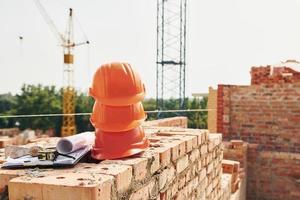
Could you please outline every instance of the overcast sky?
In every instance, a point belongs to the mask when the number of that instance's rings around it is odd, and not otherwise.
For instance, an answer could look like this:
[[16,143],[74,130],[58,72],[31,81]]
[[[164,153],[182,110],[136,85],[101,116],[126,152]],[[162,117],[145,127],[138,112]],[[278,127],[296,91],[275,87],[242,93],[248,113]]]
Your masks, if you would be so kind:
[[[257,65],[273,64],[288,59],[300,59],[300,1],[296,0],[188,0],[188,44],[187,55],[188,59],[187,72],[187,93],[190,97],[192,92],[207,92],[209,86],[215,86],[219,83],[230,84],[250,84],[250,66]],[[46,9],[61,32],[65,30],[68,7],[72,7],[83,29],[91,43],[90,48],[84,47],[78,47],[76,51],[75,78],[75,85],[77,89],[85,92],[90,85],[91,77],[96,68],[103,63],[114,61],[126,61],[132,64],[140,73],[145,81],[149,97],[155,97],[156,57],[156,0],[41,0]],[[10,92],[14,93],[19,92],[22,84],[62,85],[62,51],[55,37],[35,6],[33,0],[0,0],[0,93]],[[84,37],[75,22],[76,39],[80,40]],[[19,34],[24,37],[22,42],[18,39]]]

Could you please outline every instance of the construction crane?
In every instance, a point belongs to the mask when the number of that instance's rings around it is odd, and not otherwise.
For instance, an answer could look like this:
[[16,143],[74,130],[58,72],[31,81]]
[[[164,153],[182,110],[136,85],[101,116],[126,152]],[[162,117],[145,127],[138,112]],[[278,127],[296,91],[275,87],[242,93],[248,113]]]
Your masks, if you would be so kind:
[[64,80],[63,91],[63,100],[62,98],[63,106],[63,122],[61,130],[61,135],[63,137],[75,134],[76,132],[75,116],[71,114],[75,113],[75,99],[74,78],[74,56],[73,52],[75,47],[82,45],[89,44],[89,42],[85,37],[85,41],[77,43],[76,44],[74,40],[73,23],[73,9],[71,8],[69,9],[69,13],[66,31],[64,34],[60,33],[58,29],[46,11],[44,7],[39,0],[34,0],[35,4],[37,7],[40,13],[58,40],[63,49],[64,66],[63,67]]
[[[156,83],[156,96],[157,110],[163,110],[167,109],[164,100],[168,98],[173,98],[176,100],[175,109],[186,109],[186,49],[187,41],[186,43],[187,17],[187,4],[188,0],[157,0],[157,40]],[[157,114],[159,118],[164,117],[162,112]]]

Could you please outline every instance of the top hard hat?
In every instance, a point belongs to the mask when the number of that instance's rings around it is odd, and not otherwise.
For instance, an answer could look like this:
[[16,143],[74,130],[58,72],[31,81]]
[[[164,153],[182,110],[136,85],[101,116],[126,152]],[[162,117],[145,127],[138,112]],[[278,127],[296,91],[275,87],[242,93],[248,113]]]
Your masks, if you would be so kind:
[[96,72],[93,78],[93,82],[89,92],[91,96],[98,100],[102,103],[106,105],[115,106],[123,106],[133,104],[143,100],[145,93],[145,87],[141,80],[139,74],[132,68],[130,64],[126,63],[114,62],[116,63],[111,63],[102,65]]

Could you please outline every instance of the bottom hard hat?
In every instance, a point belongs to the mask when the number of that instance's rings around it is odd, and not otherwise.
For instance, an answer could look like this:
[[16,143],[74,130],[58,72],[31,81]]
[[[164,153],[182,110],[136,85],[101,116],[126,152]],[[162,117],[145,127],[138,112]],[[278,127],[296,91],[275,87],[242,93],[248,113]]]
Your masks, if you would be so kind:
[[95,143],[92,150],[91,154],[93,158],[98,160],[111,159],[116,159],[131,156],[139,153],[145,150],[149,145],[149,141],[145,136],[143,128],[140,126],[129,131],[117,132],[106,132],[96,128],[96,134]]

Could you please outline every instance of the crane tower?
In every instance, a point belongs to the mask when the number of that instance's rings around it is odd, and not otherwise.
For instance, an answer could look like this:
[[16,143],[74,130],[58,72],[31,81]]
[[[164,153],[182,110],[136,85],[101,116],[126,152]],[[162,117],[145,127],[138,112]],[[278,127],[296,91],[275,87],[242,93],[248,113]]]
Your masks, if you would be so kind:
[[69,10],[68,20],[66,30],[64,34],[60,33],[43,6],[39,0],[34,0],[36,5],[44,19],[47,23],[58,40],[63,49],[63,59],[64,63],[63,70],[63,87],[62,94],[63,98],[62,100],[63,114],[64,114],[63,118],[63,122],[61,130],[61,136],[67,136],[75,134],[76,132],[75,115],[74,117],[75,109],[75,100],[74,77],[74,56],[73,52],[75,47],[80,45],[89,44],[89,42],[87,39],[83,42],[76,43],[74,42],[73,21],[73,10],[71,7]]
[[185,103],[186,61],[186,22],[187,4],[187,0],[157,0],[157,55],[156,66],[157,64],[156,73],[156,94],[157,110],[165,110],[164,98],[173,98],[177,101],[174,109],[181,109],[185,108]]
[[63,136],[67,136],[72,135],[76,133],[75,116],[73,115],[68,115],[74,113],[75,113],[75,100],[74,77],[74,58],[73,49],[75,45],[73,41],[74,41],[73,28],[73,10],[69,8],[69,17],[67,26],[66,31],[66,41],[62,44],[63,48],[64,55],[63,82],[64,82],[63,89],[63,113],[68,114],[63,116],[63,122],[61,130],[61,135]]

